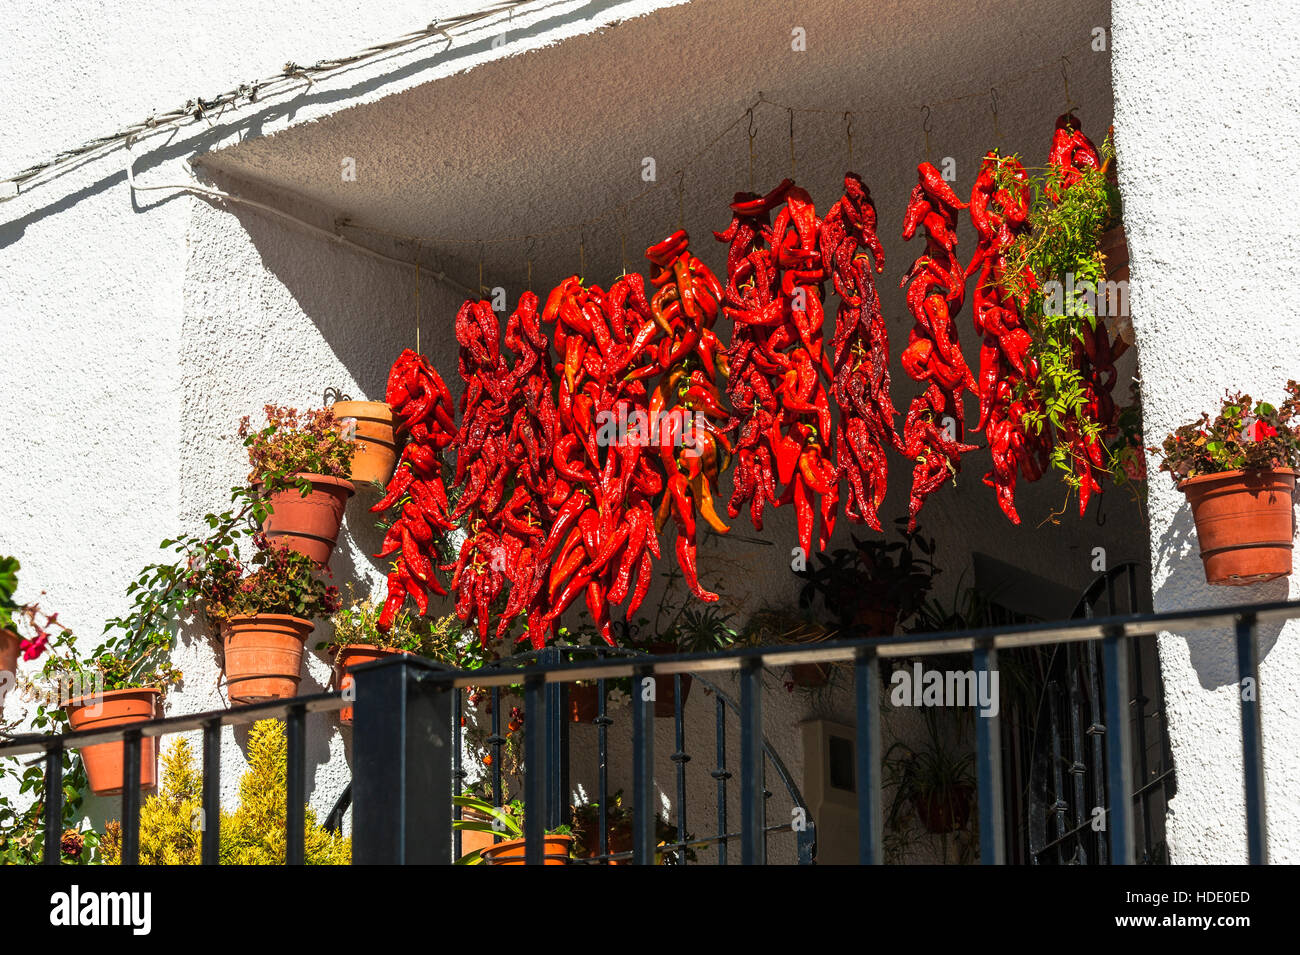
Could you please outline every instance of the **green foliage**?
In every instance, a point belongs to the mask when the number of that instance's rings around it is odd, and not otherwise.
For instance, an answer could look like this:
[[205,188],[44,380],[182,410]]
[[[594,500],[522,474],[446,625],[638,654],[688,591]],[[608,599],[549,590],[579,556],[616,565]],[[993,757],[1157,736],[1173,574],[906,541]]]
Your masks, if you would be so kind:
[[[248,739],[249,768],[240,780],[238,808],[232,813],[221,812],[219,857],[222,865],[273,865],[285,862],[286,778],[287,745],[283,723],[271,719],[254,722]],[[161,757],[163,771],[159,791],[146,800],[141,810],[139,843],[141,864],[174,865],[199,864],[202,847],[202,781],[187,739],[178,739]],[[345,865],[351,862],[350,840],[318,825],[313,810],[306,809],[305,857],[307,864]],[[120,864],[120,824],[111,822],[100,847],[107,864]]]
[[20,568],[19,560],[10,556],[0,556],[0,630],[12,629],[14,613],[20,609],[19,605],[12,599],[17,586],[17,572]]
[[853,548],[837,548],[829,555],[817,553],[820,566],[794,572],[806,581],[799,595],[799,605],[809,609],[819,595],[826,611],[837,617],[841,629],[853,626],[862,610],[885,603],[897,606],[899,621],[906,619],[918,610],[932,586],[934,576],[939,573],[930,558],[934,551],[934,539],[923,537],[919,529],[910,532],[906,528],[908,518],[901,518],[896,521],[902,539],[898,541],[864,540],[852,536]]
[[344,433],[341,425],[328,407],[299,413],[298,409],[267,404],[264,409],[268,424],[262,430],[252,431],[248,416],[242,418],[238,434],[244,441],[252,468],[250,483],[265,485],[269,491],[289,485],[296,474],[317,474],[347,479],[350,474],[355,445]]
[[[203,600],[206,616],[216,626],[232,617],[253,615],[261,613],[287,614],[306,619],[332,614],[339,609],[341,601],[338,589],[321,578],[315,563],[308,557],[283,547],[268,546],[260,535],[256,539],[260,547],[248,566],[231,554],[215,554],[200,572],[195,572],[196,589]],[[250,566],[257,568],[246,573]]]
[[1228,392],[1218,414],[1212,422],[1206,412],[1194,423],[1182,426],[1166,437],[1161,447],[1149,449],[1161,456],[1160,470],[1169,472],[1176,482],[1200,475],[1235,470],[1258,470],[1282,467],[1295,468],[1300,464],[1300,384],[1291,379],[1286,386],[1287,399],[1280,408],[1266,402],[1254,401],[1246,394]]
[[317,644],[316,649],[323,650],[350,645],[362,645],[410,652],[462,669],[479,669],[486,661],[486,653],[473,635],[468,633],[453,613],[434,620],[416,617],[403,610],[396,614],[387,633],[381,632],[377,625],[382,609],[369,598],[357,601],[350,584],[345,605],[332,616],[334,631],[332,639]]
[[[998,284],[1003,293],[1023,303],[1022,313],[1032,339],[1029,355],[1040,367],[1035,386],[1042,403],[1041,411],[1033,408],[1022,418],[1027,431],[1036,435],[1074,423],[1083,437],[1100,436],[1101,428],[1089,406],[1084,381],[1075,361],[1075,343],[1083,340],[1085,328],[1094,329],[1098,320],[1094,303],[1099,289],[1106,281],[1105,261],[1100,249],[1102,234],[1118,218],[1118,193],[1101,169],[1071,170],[1078,179],[1067,188],[1061,189],[1061,167],[1052,166],[1029,179],[1032,198],[1028,221],[1030,228],[1008,249],[1006,270]],[[1080,481],[1070,443],[1054,440],[1049,461],[1070,487],[1077,489]],[[995,178],[998,188],[1012,188],[1010,163],[1000,166]],[[1104,161],[1113,158],[1113,146],[1108,138],[1099,150]]]

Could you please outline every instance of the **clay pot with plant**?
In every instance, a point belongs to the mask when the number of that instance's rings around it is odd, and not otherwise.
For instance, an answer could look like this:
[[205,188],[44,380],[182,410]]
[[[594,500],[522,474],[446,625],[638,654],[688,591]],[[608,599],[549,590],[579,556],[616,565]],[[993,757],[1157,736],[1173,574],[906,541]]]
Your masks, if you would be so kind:
[[[603,854],[599,834],[601,821],[600,803],[592,802],[572,807],[573,855],[574,859],[595,859],[600,856],[617,856],[630,854],[634,848],[634,808],[624,803],[622,789],[608,798],[605,814],[606,839]],[[656,813],[654,820],[656,847],[661,847],[678,842],[678,829]],[[682,848],[656,851],[655,864],[678,864],[684,854],[686,862],[697,861],[693,846],[687,845]],[[602,861],[608,865],[630,865],[630,858],[607,858]],[[689,843],[694,837],[688,834],[683,842]]]
[[[496,807],[485,801],[471,796],[458,796],[453,798],[453,803],[461,808],[463,818],[453,821],[453,828],[464,833],[473,832],[508,836],[506,840],[484,848],[478,848],[463,854],[455,864],[524,865],[526,860],[526,841],[524,837],[524,807],[522,802],[515,800],[501,807]],[[546,831],[544,838],[544,865],[569,865],[574,839],[570,826],[561,826]]]
[[894,791],[885,822],[892,830],[906,826],[907,813],[911,812],[928,833],[945,835],[968,828],[976,791],[976,782],[973,772],[974,755],[966,744],[967,713],[930,706],[924,710],[926,737],[915,748],[899,741],[889,747],[882,761],[882,780],[885,787]]
[[[739,635],[734,623],[734,613],[722,613],[716,606],[697,607],[684,603],[675,610],[669,624],[648,637],[642,639],[634,632],[629,634],[627,644],[631,647],[653,655],[664,655],[713,652],[735,646]],[[694,681],[689,673],[653,676],[655,688],[654,711],[656,718],[674,718],[676,713],[676,687],[680,675],[681,701],[684,708]],[[670,572],[670,584],[666,591],[672,590],[677,570]],[[639,698],[634,681],[632,696],[633,702]]]
[[400,447],[400,441],[396,434],[396,420],[390,405],[379,401],[355,401],[343,395],[330,406],[333,416],[339,423],[344,437],[353,441],[354,453],[348,477],[354,484],[362,486],[375,485],[386,486],[393,475]]
[[248,479],[265,498],[270,510],[261,529],[273,546],[289,548],[322,565],[327,564],[335,545],[347,501],[356,489],[349,479],[356,449],[329,408],[305,411],[267,404],[265,410],[268,425],[254,432],[246,415],[241,421],[239,432],[247,449],[252,470]]
[[[751,645],[813,646],[834,637],[838,631],[827,628],[810,609],[764,608],[753,613],[747,621],[743,633],[744,642]],[[834,671],[835,663],[799,663],[790,665],[788,688],[816,689],[828,684]]]
[[1161,457],[1160,470],[1169,472],[1191,506],[1207,583],[1214,585],[1245,585],[1286,577],[1291,573],[1294,530],[1293,499],[1300,458],[1300,384],[1293,380],[1286,385],[1287,399],[1279,408],[1241,393],[1228,393],[1215,419],[1204,412],[1197,422],[1180,427],[1167,436],[1161,447],[1148,449]]
[[[179,682],[182,674],[170,665],[161,653],[147,651],[140,659],[128,659],[107,651],[80,663],[70,655],[47,664],[45,681],[54,685],[72,731],[102,730],[150,720],[162,716],[162,702],[167,689]],[[89,788],[95,795],[119,794],[124,786],[125,742],[115,741],[89,745],[80,750]],[[157,751],[155,738],[143,737],[140,743],[140,789],[149,790],[157,786]]]
[[[466,669],[474,669],[477,642],[462,639],[463,629],[454,615],[447,615],[435,621],[413,617],[404,611],[395,614],[387,631],[380,631],[377,624],[382,610],[369,599],[357,600],[349,586],[346,605],[332,616],[334,631],[331,640],[317,643],[316,650],[327,652],[333,663],[333,689],[346,692],[355,682],[349,671],[355,666],[392,656],[407,654],[423,656]],[[353,706],[345,706],[338,712],[341,725],[352,725]],[[461,651],[460,642],[473,642],[474,648]]]
[[223,670],[227,695],[232,704],[243,704],[296,696],[301,674],[304,645],[313,630],[313,618],[333,614],[341,604],[338,589],[323,580],[314,561],[288,548],[268,546],[259,536],[259,549],[247,566],[235,554],[211,558],[202,572],[199,588],[209,622],[220,631],[224,658]]
[[[890,635],[920,610],[933,585],[933,578],[939,572],[933,564],[934,540],[923,535],[919,528],[909,531],[907,517],[896,520],[901,539],[891,542],[850,537],[854,546],[816,554],[820,566],[794,572],[805,581],[799,595],[799,607],[805,611],[815,611],[818,604],[834,623],[834,628],[823,626],[821,632],[806,626],[798,631],[798,642],[820,642],[833,630],[843,637],[878,636]],[[819,685],[825,682],[826,665],[807,663],[795,683]],[[807,623],[819,622],[809,617]]]

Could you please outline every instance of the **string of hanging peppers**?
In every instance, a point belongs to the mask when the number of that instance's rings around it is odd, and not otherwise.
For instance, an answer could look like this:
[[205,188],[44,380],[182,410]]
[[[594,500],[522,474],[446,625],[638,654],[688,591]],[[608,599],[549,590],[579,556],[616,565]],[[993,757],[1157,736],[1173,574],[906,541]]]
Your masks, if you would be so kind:
[[[493,618],[500,641],[522,620],[521,638],[539,648],[555,637],[561,617],[581,596],[600,634],[613,644],[613,607],[630,619],[648,594],[662,530],[672,519],[677,563],[692,594],[708,603],[719,598],[699,582],[697,531],[701,520],[719,535],[730,531],[714,505],[721,475],[732,467],[733,488],[726,511],[734,519],[747,506],[754,529],[762,530],[765,507],[794,504],[802,553],[827,547],[840,509],[840,481],[846,482],[845,515],[876,530],[888,482],[887,445],[912,460],[911,527],[927,498],[959,471],[965,444],[964,393],[979,396],[977,430],[988,435],[994,467],[985,478],[1009,520],[1020,522],[1013,502],[1018,472],[1029,482],[1042,476],[1056,431],[1026,426],[1044,411],[1024,308],[1037,280],[1029,269],[1015,295],[1004,287],[1010,250],[1029,227],[1029,186],[1019,161],[989,153],[965,204],[932,165],[922,162],[904,217],[903,239],[922,233],[926,246],[901,281],[914,324],[900,364],[925,390],[911,400],[899,435],[891,392],[889,341],[874,277],[885,267],[875,208],[866,184],[853,172],[823,221],[808,193],[787,179],[766,195],[739,192],[730,204],[731,223],[714,237],[728,245],[725,284],[691,252],[688,235],[679,230],[646,251],[651,278],[625,273],[605,291],[572,275],[552,290],[539,314],[537,297],[526,292],[502,328],[489,302],[468,300],[457,314],[458,369],[465,386],[457,429],[450,393],[428,361],[407,349],[393,366],[386,397],[408,442],[387,493],[373,510],[397,509],[379,556],[394,558],[381,627],[411,598],[425,614],[429,595],[445,593],[433,569],[448,571],[457,614],[487,644]],[[1115,347],[1098,321],[1076,346],[1075,361],[1085,383],[1086,410],[1101,432],[1069,420],[1058,430],[1080,463],[1081,510],[1100,485],[1099,435],[1114,424]],[[1099,159],[1072,116],[1059,120],[1050,158],[1063,192]],[[963,358],[955,322],[973,275],[973,324],[981,339],[978,383]],[[960,211],[968,207],[978,240],[969,266],[959,261],[956,232]],[[823,343],[826,280],[840,297],[830,346]],[[443,483],[443,451],[455,449],[453,505]],[[455,560],[443,564],[440,552],[461,528]],[[717,332],[719,312],[733,322],[729,342]]]

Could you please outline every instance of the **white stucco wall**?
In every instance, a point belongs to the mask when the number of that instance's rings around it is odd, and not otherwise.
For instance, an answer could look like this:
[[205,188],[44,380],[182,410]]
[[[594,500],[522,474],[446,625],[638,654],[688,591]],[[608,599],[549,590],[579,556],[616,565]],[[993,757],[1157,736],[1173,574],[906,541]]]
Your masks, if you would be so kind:
[[[1131,305],[1139,346],[1148,444],[1220,403],[1226,386],[1272,400],[1300,367],[1299,324],[1289,300],[1300,243],[1294,224],[1272,210],[1293,208],[1300,194],[1289,160],[1300,124],[1295,107],[1300,85],[1300,31],[1293,4],[1277,1],[1227,6],[1205,0],[1113,0],[1115,123],[1122,156],[1118,167],[1131,255]],[[1175,862],[1244,862],[1239,712],[1234,643],[1229,632],[1165,634],[1159,641],[1179,787],[1167,820],[1171,854]],[[1300,862],[1300,715],[1292,689],[1300,678],[1300,630],[1294,622],[1261,632],[1261,678],[1271,861]],[[1154,602],[1158,611],[1297,596],[1297,578],[1244,588],[1209,588],[1205,585],[1190,510],[1165,474],[1151,484],[1150,504]]]
[[[410,339],[411,273],[339,248],[273,218],[171,193],[143,193],[133,208],[119,152],[80,166],[0,207],[0,396],[11,409],[11,467],[0,469],[0,550],[23,558],[23,598],[43,588],[63,618],[93,641],[102,620],[124,610],[123,589],[136,568],[157,557],[156,542],[219,508],[245,468],[234,425],[266,402],[314,404],[328,385],[369,397],[380,395],[388,363]],[[1283,146],[1291,119],[1278,97],[1294,94],[1296,32],[1280,2],[1229,10],[1202,3],[1115,0],[1115,115],[1133,266],[1133,309],[1140,340],[1149,439],[1211,403],[1229,382],[1274,393],[1290,374],[1283,271],[1299,250],[1281,209],[1297,188],[1285,174]],[[290,1],[273,6],[239,2],[219,8],[185,1],[134,19],[110,3],[17,4],[6,14],[4,56],[15,63],[0,123],[24,134],[0,140],[0,169],[13,170],[118,124],[261,74],[289,59],[302,63],[402,33],[459,4],[396,3],[360,14],[355,3]],[[1223,634],[1165,636],[1161,649],[1180,782],[1169,824],[1174,862],[1242,859],[1239,749],[1231,654]],[[485,44],[442,62],[423,49],[399,54],[296,93],[137,146],[137,175],[150,184],[185,180],[184,161],[213,149],[369,104],[477,63],[521,52],[664,4],[641,1],[594,5],[497,51]],[[925,522],[940,539],[945,596],[975,549],[1073,587],[1087,582],[1091,547],[1103,544],[1114,560],[1144,555],[1140,521],[1118,495],[1107,495],[1108,522],[1035,526],[1061,497],[1044,485],[1024,494],[1026,523],[1012,530],[979,480],[988,456],[971,456],[960,485],[934,496]],[[1274,859],[1297,859],[1295,739],[1300,714],[1281,688],[1300,671],[1300,654],[1289,631],[1264,640],[1263,685]],[[1151,504],[1153,580],[1158,610],[1287,594],[1282,585],[1221,594],[1204,588],[1189,513],[1173,490],[1155,481]],[[738,606],[793,596],[785,547],[705,547],[700,562],[733,580],[727,596]],[[896,221],[920,143],[912,116],[869,137],[871,186],[888,221]],[[766,721],[769,737],[801,783],[798,723],[812,714],[852,723],[852,709],[841,695],[786,694],[775,679]],[[206,640],[187,629],[176,654],[187,683],[168,700],[170,713],[218,707],[216,658]],[[309,741],[314,806],[326,810],[347,778],[345,734],[315,721]],[[1048,93],[1003,116],[1004,149],[1041,157],[1059,97],[1054,77]],[[332,569],[340,579],[375,580],[374,534],[362,501],[353,501]],[[934,147],[971,171],[990,144],[989,118],[980,107],[944,118]],[[897,355],[908,334],[900,295],[888,278],[920,252],[884,233],[890,268],[881,284]],[[708,819],[710,738],[705,728],[692,748],[691,805]],[[456,297],[425,282],[422,313],[448,325]],[[233,797],[244,734],[227,733],[223,791]],[[660,785],[672,791],[670,723],[659,721]],[[331,212],[280,195],[276,204],[328,228]],[[885,514],[905,513],[907,474],[897,466]],[[1090,132],[1110,108],[1108,90],[1082,103]],[[456,391],[453,346],[425,346]],[[774,512],[764,537],[793,540],[792,515]],[[1244,42],[1260,55],[1251,76],[1229,69]],[[322,684],[327,669],[313,657],[304,689]],[[821,207],[834,194],[829,174],[813,189]],[[269,199],[248,182],[219,183],[253,198]],[[899,372],[894,394],[901,405],[915,389]],[[80,69],[52,74],[50,64],[69,60]],[[543,148],[529,162],[545,168],[552,154]],[[724,225],[708,215],[692,232]],[[970,360],[977,344],[962,323]],[[1231,314],[1232,349],[1222,330]],[[718,267],[721,249],[704,253]]]

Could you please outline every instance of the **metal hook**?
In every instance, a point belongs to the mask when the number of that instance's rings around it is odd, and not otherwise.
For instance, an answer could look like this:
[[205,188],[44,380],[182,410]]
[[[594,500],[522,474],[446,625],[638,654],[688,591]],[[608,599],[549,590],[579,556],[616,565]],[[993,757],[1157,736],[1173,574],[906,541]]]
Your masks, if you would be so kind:
[[848,164],[852,166],[853,156],[853,113],[850,111],[845,111],[844,116],[848,155]]
[[676,189],[678,204],[678,229],[684,228],[684,169],[677,170],[677,185]]
[[924,105],[920,108],[924,111],[923,129],[925,145],[925,156],[927,163],[930,158],[931,109],[929,105]]
[[748,127],[748,135],[751,140],[756,136],[756,127],[754,121],[754,111],[752,107],[747,109]]
[[532,262],[536,252],[536,236],[530,235],[525,238],[525,252],[527,272],[527,287],[530,292],[532,289]]
[[794,115],[794,108],[788,108],[789,126],[790,159],[791,161],[791,179],[795,178],[797,168],[795,150]]
[[995,131],[995,137],[1000,143],[1001,137],[998,119],[998,100],[996,88],[990,87],[991,105]]

